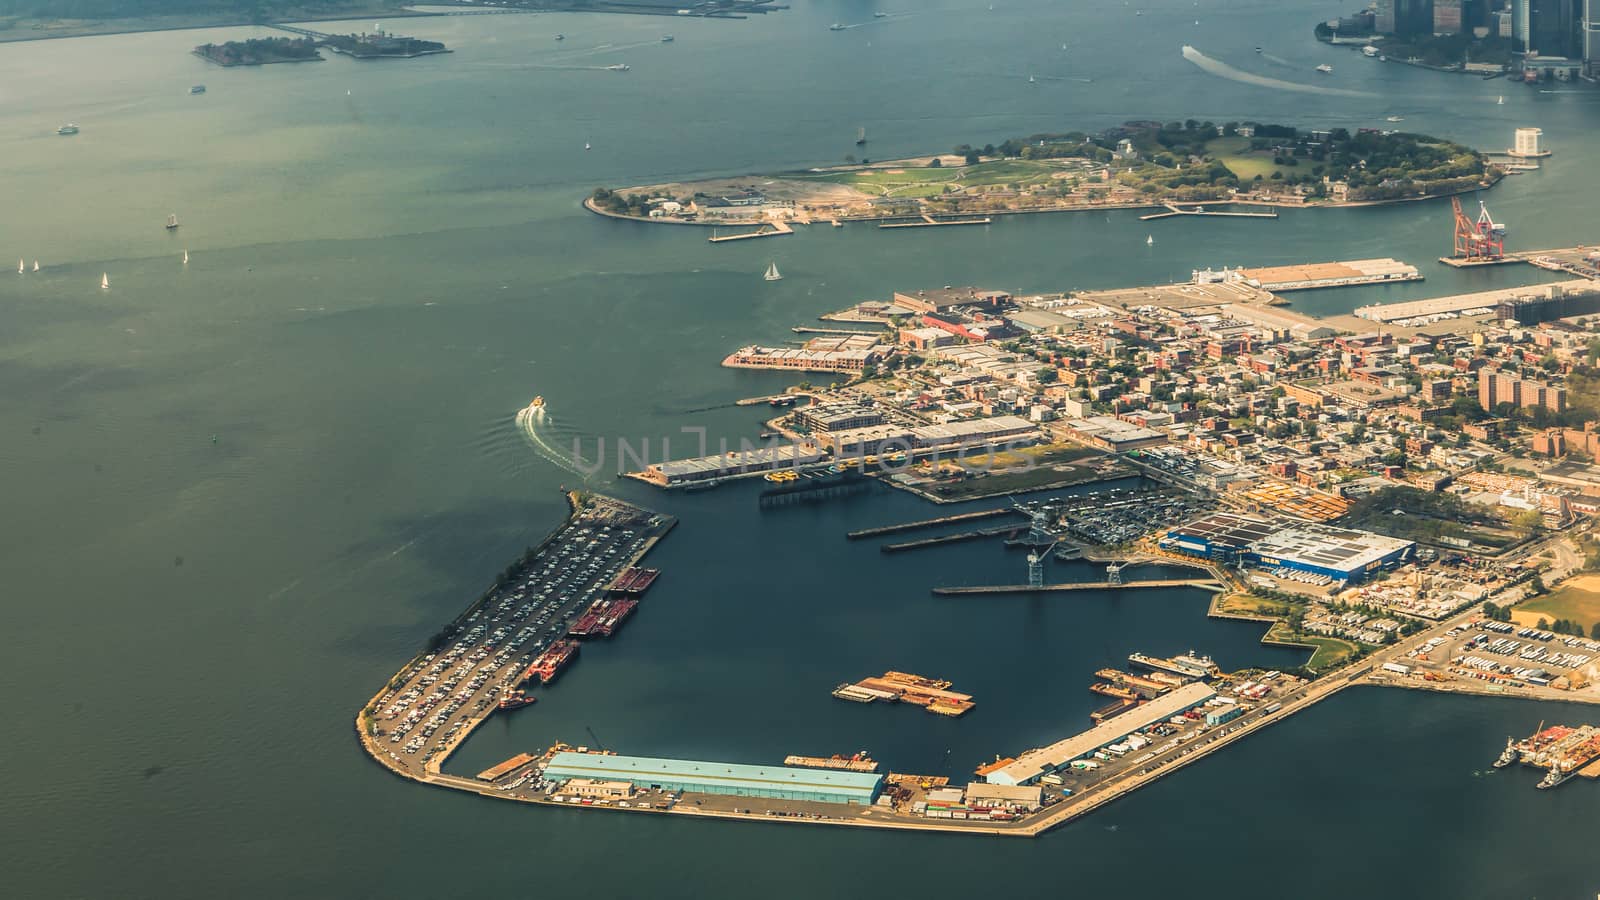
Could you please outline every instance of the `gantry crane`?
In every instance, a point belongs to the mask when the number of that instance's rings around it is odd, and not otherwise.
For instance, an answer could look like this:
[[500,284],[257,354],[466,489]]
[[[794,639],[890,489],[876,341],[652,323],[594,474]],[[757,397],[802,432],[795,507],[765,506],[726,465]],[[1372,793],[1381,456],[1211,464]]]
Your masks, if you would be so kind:
[[1504,255],[1505,226],[1494,222],[1484,203],[1480,202],[1480,213],[1476,221],[1468,219],[1458,198],[1452,197],[1452,208],[1454,216],[1454,258],[1470,261],[1489,261],[1502,259]]

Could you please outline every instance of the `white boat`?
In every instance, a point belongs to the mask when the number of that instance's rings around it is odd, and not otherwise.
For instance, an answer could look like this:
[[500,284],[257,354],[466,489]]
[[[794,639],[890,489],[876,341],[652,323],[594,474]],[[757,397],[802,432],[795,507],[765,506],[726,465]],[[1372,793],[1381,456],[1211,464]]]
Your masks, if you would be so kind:
[[864,127],[858,128],[858,136],[855,142],[858,146],[867,144],[866,132]]
[[610,71],[619,71],[624,72],[630,70],[630,66],[626,64],[615,64],[605,67]]
[[1504,96],[1499,96],[1497,100],[1497,105],[1504,105]]
[[109,289],[109,281],[107,273],[103,273],[100,287],[103,289]]
[[584,148],[586,151],[591,149],[591,144],[587,141],[584,146]]
[[562,33],[558,33],[553,37],[557,41],[564,41],[566,36]]
[[1030,74],[1028,78],[1028,83],[1036,83],[1036,80],[1034,76]]
[[189,262],[189,254],[186,249],[183,254],[182,260],[184,265],[187,265]]
[[36,272],[40,271],[40,266],[39,261],[35,258],[32,271]]
[[1387,122],[1399,122],[1404,121],[1404,118],[1400,116],[1388,116],[1386,119]]
[[179,226],[178,218],[175,213],[170,213],[165,227],[169,230],[176,230]]
[[1151,246],[1155,243],[1152,235],[1147,235],[1147,238],[1146,242],[1147,246]]
[[664,43],[671,43],[675,40],[673,35],[668,34],[662,36],[661,41]]
[[774,261],[769,266],[764,275],[764,280],[771,282],[773,281],[782,280],[783,277],[777,268]]
[[68,123],[58,128],[57,133],[59,135],[75,135],[79,133],[79,126],[72,123]]
[[845,26],[839,23],[835,22],[829,26],[829,30],[834,31],[840,31],[845,30]]
[[25,265],[23,260],[19,259],[18,273],[22,275],[25,271]]
[[1333,70],[1332,66],[1328,64],[1321,64],[1316,67],[1316,71],[1325,74],[1331,74]]

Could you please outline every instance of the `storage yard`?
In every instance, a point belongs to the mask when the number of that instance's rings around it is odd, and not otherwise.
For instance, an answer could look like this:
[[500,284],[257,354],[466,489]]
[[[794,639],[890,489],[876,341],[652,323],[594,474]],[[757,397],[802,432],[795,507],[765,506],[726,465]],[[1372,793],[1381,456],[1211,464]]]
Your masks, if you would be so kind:
[[1389,258],[1241,269],[1242,274],[1265,290],[1277,292],[1362,285],[1389,282],[1418,281],[1424,279],[1417,267]]

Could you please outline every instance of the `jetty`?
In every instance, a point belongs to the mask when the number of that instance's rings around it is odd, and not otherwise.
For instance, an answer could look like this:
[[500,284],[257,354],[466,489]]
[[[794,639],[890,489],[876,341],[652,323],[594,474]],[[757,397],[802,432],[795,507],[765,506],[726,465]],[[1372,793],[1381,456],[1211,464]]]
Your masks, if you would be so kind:
[[879,548],[882,553],[893,553],[985,538],[1006,535],[1025,527],[1020,523],[1010,525],[938,536],[898,543],[885,544]]

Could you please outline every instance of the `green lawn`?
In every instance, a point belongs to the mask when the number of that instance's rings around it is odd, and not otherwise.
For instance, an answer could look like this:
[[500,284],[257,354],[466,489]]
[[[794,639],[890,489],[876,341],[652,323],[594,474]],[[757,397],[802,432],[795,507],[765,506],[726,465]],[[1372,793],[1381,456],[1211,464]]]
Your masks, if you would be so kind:
[[1285,623],[1279,622],[1269,630],[1263,641],[1306,645],[1315,648],[1313,655],[1307,663],[1307,668],[1319,673],[1335,668],[1361,652],[1361,644],[1340,638],[1310,635],[1294,636]]
[[876,168],[801,174],[785,176],[803,180],[817,180],[848,185],[874,195],[898,197],[926,197],[941,194],[945,185],[975,187],[1003,184],[1026,186],[1051,183],[1055,174],[1065,170],[1062,166],[1046,161],[1012,159],[984,162],[971,166],[887,168]]
[[1286,176],[1301,167],[1286,168],[1275,165],[1270,152],[1253,152],[1248,149],[1252,138],[1233,136],[1213,139],[1207,143],[1207,153],[1225,165],[1243,182],[1252,181],[1258,174],[1264,179],[1270,179],[1275,172],[1283,172]]

